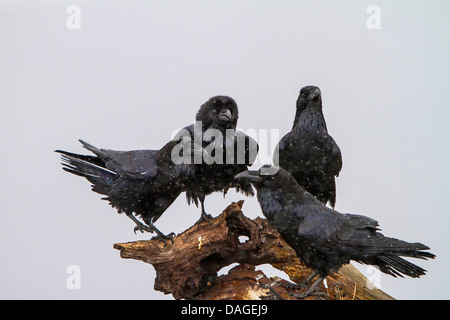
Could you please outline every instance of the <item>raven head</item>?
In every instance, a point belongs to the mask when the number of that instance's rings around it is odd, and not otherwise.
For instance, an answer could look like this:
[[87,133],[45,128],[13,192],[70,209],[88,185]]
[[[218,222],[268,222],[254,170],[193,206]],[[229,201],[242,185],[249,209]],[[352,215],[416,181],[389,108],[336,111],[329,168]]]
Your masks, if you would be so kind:
[[273,213],[273,209],[279,204],[283,204],[295,203],[300,198],[306,199],[311,198],[315,199],[314,197],[302,188],[288,171],[282,168],[268,165],[266,165],[255,171],[250,170],[242,172],[235,176],[235,179],[242,181],[250,181],[258,193],[258,200],[263,210],[265,216],[271,215],[271,211]]
[[202,105],[199,110],[196,116],[196,121],[201,121],[203,129],[214,128],[221,130],[230,129],[235,129],[237,125],[238,115],[238,110],[236,102],[230,97],[226,96],[216,96],[211,98]]
[[300,92],[299,96],[297,100],[297,108],[306,109],[307,106],[315,107],[321,110],[322,106],[321,99],[321,92],[319,88],[315,86],[306,86],[301,89]]
[[292,183],[292,180],[296,182],[294,178],[285,170],[281,168],[274,166],[269,165],[265,165],[258,170],[250,170],[244,171],[235,176],[235,179],[240,180],[246,180],[251,182],[255,187],[257,189],[261,187],[268,187],[279,184],[282,185],[285,183]]

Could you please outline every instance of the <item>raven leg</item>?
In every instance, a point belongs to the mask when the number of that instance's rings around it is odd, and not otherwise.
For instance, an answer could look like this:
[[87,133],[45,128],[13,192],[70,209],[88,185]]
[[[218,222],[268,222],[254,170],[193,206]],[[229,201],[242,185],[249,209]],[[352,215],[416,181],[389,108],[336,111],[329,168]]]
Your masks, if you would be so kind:
[[164,242],[164,244],[167,244],[167,241],[165,240],[171,240],[173,244],[174,240],[174,235],[175,235],[172,231],[170,234],[166,235],[164,234],[160,231],[151,223],[149,223],[149,224],[155,233],[157,233],[158,234],[154,237],[152,237],[152,239],[156,239],[160,240]]
[[145,217],[143,217],[144,222],[152,229],[152,232],[155,232],[157,235],[151,239],[156,239],[160,240],[164,242],[164,244],[167,244],[166,240],[171,240],[172,242],[174,241],[174,237],[173,237],[175,234],[173,232],[167,235],[163,234],[162,232],[157,229],[151,221],[151,218]]
[[150,228],[151,227],[145,225],[141,222],[131,213],[126,213],[127,216],[136,223],[136,227],[134,228],[134,232],[136,235],[136,231],[140,231],[142,234],[144,231],[149,232],[153,232],[154,230]]
[[283,286],[288,290],[298,290],[303,289],[307,287],[306,285],[320,273],[317,272],[313,272],[313,273],[300,283],[297,284],[293,283],[289,283]]
[[128,214],[126,215],[136,223],[136,227],[134,228],[134,232],[136,235],[136,231],[140,231],[142,234],[144,231],[152,233],[154,232],[158,235],[153,238],[155,238],[161,240],[166,244],[166,240],[169,239],[173,241],[173,237],[172,233],[168,235],[165,235],[160,231],[149,221],[144,221],[149,225],[145,225],[136,218],[133,214]]
[[318,272],[314,271],[316,272],[314,272],[304,280],[301,284],[305,285],[315,278],[318,274]]
[[302,293],[296,294],[297,293],[290,294],[294,297],[302,299],[307,297],[311,295],[327,295],[326,293],[320,292],[317,291],[316,288],[324,279],[324,277],[320,276],[319,277],[308,290]]
[[205,195],[204,194],[200,194],[198,197],[201,203],[201,210],[202,210],[200,219],[195,223],[198,224],[199,224],[204,221],[209,221],[207,222],[211,223],[212,217],[211,215],[206,213],[204,205],[205,197]]
[[[319,277],[305,292],[301,293],[290,293],[291,296],[302,299],[305,298],[310,295],[326,295],[325,293],[319,292],[316,289],[319,284],[324,280],[324,276],[319,276]],[[298,290],[306,287],[307,284],[311,281],[317,276],[319,275],[319,273],[315,271],[313,273],[300,283],[298,284],[289,284],[286,289],[291,289]]]

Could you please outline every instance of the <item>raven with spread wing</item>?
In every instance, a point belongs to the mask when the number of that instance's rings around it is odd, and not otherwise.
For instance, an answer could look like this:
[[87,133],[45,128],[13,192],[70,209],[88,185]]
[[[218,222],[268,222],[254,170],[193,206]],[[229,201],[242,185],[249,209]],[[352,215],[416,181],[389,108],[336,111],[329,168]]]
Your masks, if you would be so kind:
[[[159,150],[147,150],[117,151],[97,148],[81,140],[84,147],[96,156],[77,154],[60,150],[55,151],[62,154],[63,169],[71,173],[84,177],[92,183],[92,190],[107,197],[101,198],[110,202],[110,206],[117,208],[119,213],[125,212],[127,216],[137,224],[133,231],[157,232],[157,237],[164,241],[172,235],[167,236],[162,233],[153,225],[185,188],[187,180],[194,176],[195,167],[191,164],[174,164],[171,158],[172,148],[178,143],[172,140]],[[137,216],[141,216],[146,225],[136,218],[133,213]]]

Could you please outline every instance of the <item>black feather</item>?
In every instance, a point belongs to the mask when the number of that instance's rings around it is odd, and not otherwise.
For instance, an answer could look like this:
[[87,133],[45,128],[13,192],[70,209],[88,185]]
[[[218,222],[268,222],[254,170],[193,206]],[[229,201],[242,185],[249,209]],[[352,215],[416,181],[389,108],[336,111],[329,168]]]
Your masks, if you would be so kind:
[[237,179],[251,181],[257,191],[257,197],[263,213],[277,229],[285,240],[295,251],[302,262],[308,267],[312,268],[323,277],[332,272],[339,270],[341,266],[352,260],[367,264],[378,266],[382,272],[396,277],[404,275],[415,278],[425,274],[426,270],[402,258],[407,257],[422,259],[433,259],[435,255],[427,251],[430,248],[420,243],[411,243],[393,238],[386,237],[378,231],[378,221],[361,215],[343,214],[327,207],[299,185],[289,172],[281,168],[274,168],[274,175],[263,175],[261,171],[246,171],[236,176]]
[[[196,116],[197,123],[201,121],[201,127],[193,125],[188,126],[183,129],[189,133],[192,142],[194,141],[196,130],[199,132],[202,138],[202,148],[216,151],[221,149],[224,153],[220,155],[210,154],[220,161],[209,163],[203,159],[201,163],[195,164],[195,178],[188,181],[186,195],[188,204],[193,203],[197,205],[200,201],[202,208],[202,218],[207,215],[204,209],[204,200],[206,196],[214,192],[223,192],[224,194],[231,188],[246,195],[255,195],[251,183],[244,181],[240,182],[235,180],[234,177],[237,173],[247,169],[255,160],[258,149],[256,141],[236,129],[238,118],[238,110],[236,102],[232,98],[225,96],[217,96],[211,98],[201,106]],[[212,129],[218,130],[221,135],[221,140],[210,139],[208,134]],[[227,162],[226,153],[233,149],[233,158],[231,163]],[[227,117],[220,118],[221,112],[227,113]],[[238,152],[243,152],[243,155]]]
[[342,158],[340,150],[333,138],[329,135],[324,117],[322,111],[322,100],[319,88],[312,86],[308,86],[301,89],[298,99],[295,118],[292,130],[281,139],[275,150],[274,157],[274,164],[288,170],[294,177],[299,184],[325,204],[329,201],[333,209],[336,201],[336,194],[335,177],[337,177],[342,167]]
[[155,222],[168,208],[184,189],[186,182],[195,172],[193,165],[186,164],[176,165],[171,161],[170,152],[175,142],[171,141],[159,150],[145,150],[119,151],[97,148],[87,142],[80,140],[84,147],[97,156],[82,155],[60,150],[55,151],[61,154],[62,164],[64,170],[73,174],[84,177],[92,184],[92,190],[107,196],[101,199],[109,201],[110,205],[117,209],[119,213],[124,212],[131,217],[133,213],[138,216],[142,216],[143,220],[149,225]]

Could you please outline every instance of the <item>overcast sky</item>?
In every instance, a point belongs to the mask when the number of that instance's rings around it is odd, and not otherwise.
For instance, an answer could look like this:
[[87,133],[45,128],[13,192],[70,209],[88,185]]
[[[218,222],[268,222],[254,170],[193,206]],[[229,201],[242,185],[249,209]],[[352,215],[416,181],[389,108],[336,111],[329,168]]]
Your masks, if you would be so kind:
[[[65,173],[61,168],[55,149],[86,153],[76,139],[82,138],[95,146],[119,150],[161,148],[175,129],[191,124],[200,105],[214,95],[230,95],[239,106],[239,128],[256,132],[259,138],[276,131],[280,138],[291,129],[299,90],[306,85],[318,85],[322,91],[323,109],[329,132],[340,146],[343,156],[343,168],[337,180],[337,211],[367,215],[378,220],[385,235],[428,245],[437,258],[431,261],[417,261],[429,274],[419,279],[398,279],[382,274],[379,282],[380,288],[397,299],[449,299],[450,267],[449,237],[450,213],[448,209],[450,137],[450,2],[446,1],[159,1],[5,1],[0,1],[0,201],[2,253],[0,259],[0,298],[51,299],[172,299],[153,289],[155,275],[153,267],[139,261],[121,259],[112,244],[149,238],[148,234],[134,234],[132,221],[112,208],[93,193],[87,180]],[[187,204],[183,193],[155,225],[164,233],[181,232],[197,221],[201,210]],[[263,215],[256,200],[230,191],[225,200],[220,193],[207,197],[205,209],[216,217],[232,201],[245,199],[243,213],[252,218]],[[80,289],[68,289],[66,268],[73,265],[80,269]],[[266,149],[270,153],[275,146],[269,144]],[[275,273],[274,269],[265,268],[268,274]]]

